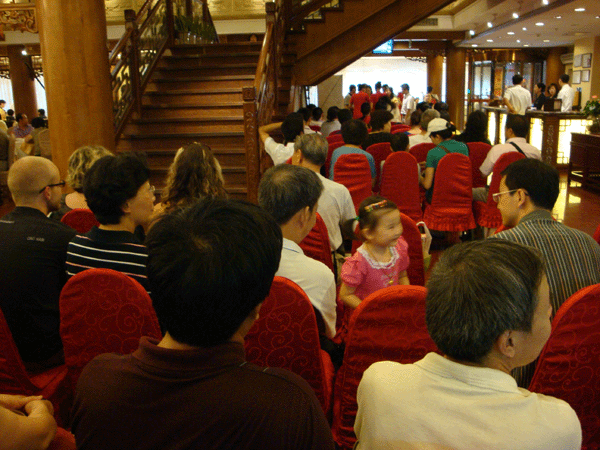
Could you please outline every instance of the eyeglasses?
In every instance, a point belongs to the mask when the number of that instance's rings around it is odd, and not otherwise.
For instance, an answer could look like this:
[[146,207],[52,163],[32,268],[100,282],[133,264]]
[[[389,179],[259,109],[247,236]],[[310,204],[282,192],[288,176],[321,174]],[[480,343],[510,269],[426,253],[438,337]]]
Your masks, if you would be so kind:
[[65,186],[66,184],[67,183],[63,180],[60,181],[60,182],[52,184],[49,184],[40,189],[38,193],[42,193],[47,187],[55,187],[60,186],[61,188]]
[[[491,194],[493,199],[497,204],[499,201],[499,197],[502,195],[512,193],[517,191],[519,189],[516,189],[512,190]],[[527,193],[524,194],[528,195]]]

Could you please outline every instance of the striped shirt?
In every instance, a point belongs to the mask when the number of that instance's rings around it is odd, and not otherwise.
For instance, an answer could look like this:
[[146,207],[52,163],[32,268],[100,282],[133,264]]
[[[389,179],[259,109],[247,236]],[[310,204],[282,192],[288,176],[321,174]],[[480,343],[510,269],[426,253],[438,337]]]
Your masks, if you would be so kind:
[[125,274],[136,280],[148,291],[148,286],[146,273],[147,251],[146,247],[138,241],[132,233],[125,231],[117,231],[103,230],[95,227],[85,235],[77,235],[70,242],[68,246],[66,265],[67,276],[70,277],[89,268],[105,268],[114,270]]
[[[553,317],[561,305],[572,295],[584,287],[600,283],[600,247],[591,236],[579,230],[568,227],[561,223],[553,220],[551,213],[546,210],[536,210],[523,217],[514,228],[499,233],[493,238],[499,238],[523,244],[535,248],[541,252],[546,261],[546,273],[550,289],[550,302],[553,307]],[[527,387],[535,369],[535,362],[527,366],[516,369],[513,373],[520,387]]]

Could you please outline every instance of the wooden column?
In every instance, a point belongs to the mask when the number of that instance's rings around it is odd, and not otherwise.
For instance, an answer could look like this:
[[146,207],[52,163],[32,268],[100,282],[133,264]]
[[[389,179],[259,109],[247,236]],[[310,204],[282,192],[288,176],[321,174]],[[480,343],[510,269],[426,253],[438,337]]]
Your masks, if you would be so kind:
[[561,75],[565,73],[565,68],[561,61],[560,57],[564,52],[564,48],[559,47],[557,48],[553,48],[551,49],[546,61],[546,78],[545,83],[548,87],[552,83],[558,84],[558,80]]
[[458,130],[462,130],[464,126],[464,105],[465,79],[466,49],[450,46],[447,51],[446,56],[446,102],[448,103],[450,116]]
[[[35,89],[35,79],[33,76],[33,70],[29,69],[25,63],[27,57],[23,56],[22,52],[26,48],[22,45],[10,45],[7,47],[9,60],[9,71],[12,87],[14,105],[7,106],[15,111],[15,115],[19,113],[24,113],[28,115],[29,120],[37,116],[37,101]],[[29,63],[31,66],[31,60],[29,57]]]
[[66,173],[68,159],[72,152],[83,145],[101,145],[114,151],[115,143],[113,124],[111,82],[108,59],[105,4],[104,0],[69,1],[63,0],[38,0],[36,4],[48,106],[49,125],[53,160],[64,177]]
[[443,65],[444,59],[443,55],[431,54],[427,54],[427,85],[432,86],[434,94],[441,96],[442,87]]

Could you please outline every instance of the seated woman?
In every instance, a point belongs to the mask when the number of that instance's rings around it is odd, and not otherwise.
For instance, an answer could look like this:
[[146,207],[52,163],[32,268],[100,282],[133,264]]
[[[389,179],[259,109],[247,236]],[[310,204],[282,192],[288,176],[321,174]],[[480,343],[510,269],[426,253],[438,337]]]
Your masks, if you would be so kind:
[[40,396],[31,396],[0,394],[0,450],[46,450],[57,432],[57,426],[53,414],[53,408],[51,403]]
[[358,119],[362,121],[368,126],[369,126],[371,119],[371,114],[370,116],[371,111],[371,107],[369,102],[366,102],[361,105],[361,112],[362,116]]
[[437,118],[430,121],[428,125],[428,132],[432,142],[437,146],[428,152],[424,172],[420,179],[420,184],[427,190],[426,195],[427,202],[431,204],[434,183],[435,171],[439,162],[446,154],[453,153],[461,153],[467,156],[469,154],[467,145],[452,139],[453,134],[456,130],[455,126],[449,122],[441,118]]
[[155,208],[155,215],[157,215],[190,205],[206,197],[215,198],[226,198],[227,194],[224,187],[224,182],[220,165],[214,156],[209,146],[199,143],[193,143],[179,149],[170,168],[165,188],[162,194],[162,201]]
[[483,142],[492,145],[487,136],[487,130],[488,122],[487,115],[481,111],[472,111],[469,115],[463,132],[455,137],[456,141],[465,143],[476,142]]
[[74,237],[69,244],[67,252],[66,269],[68,277],[90,268],[107,268],[121,272],[131,277],[147,288],[146,266],[147,249],[134,234],[137,227],[147,227],[153,214],[155,197],[154,188],[149,182],[149,170],[145,162],[138,155],[131,153],[125,153],[115,156],[107,156],[100,159],[89,169],[84,180],[83,193],[100,226],[92,228],[86,235]]
[[413,111],[410,116],[410,123],[411,129],[406,133],[409,135],[416,135],[421,133],[420,121],[421,119],[422,111],[417,109],[418,110]]
[[70,155],[68,162],[68,168],[66,181],[75,192],[62,195],[60,210],[50,213],[50,218],[60,220],[68,212],[73,209],[80,208],[88,208],[87,202],[83,193],[83,183],[86,173],[95,162],[102,157],[111,155],[113,153],[101,146],[85,146],[79,148]]

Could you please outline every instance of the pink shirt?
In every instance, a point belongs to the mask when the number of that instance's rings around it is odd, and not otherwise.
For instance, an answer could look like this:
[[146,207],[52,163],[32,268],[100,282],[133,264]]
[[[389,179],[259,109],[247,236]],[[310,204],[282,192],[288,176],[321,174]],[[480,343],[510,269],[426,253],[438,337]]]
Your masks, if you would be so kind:
[[383,263],[373,260],[364,247],[364,245],[358,248],[357,252],[343,264],[341,275],[343,281],[346,285],[356,288],[355,295],[363,300],[369,295],[374,292],[389,286],[398,284],[398,275],[407,269],[410,261],[408,254],[408,245],[404,238],[400,237],[395,247],[391,248],[392,257],[388,263]]

